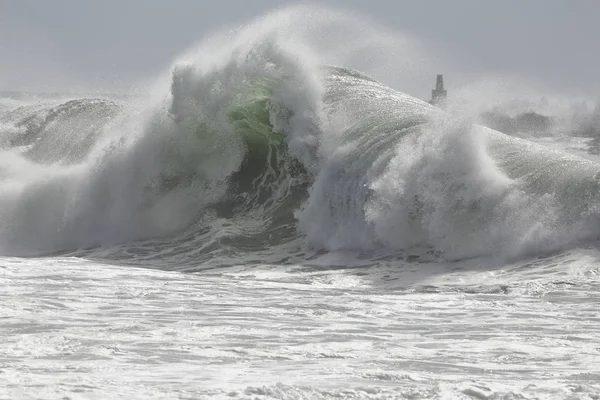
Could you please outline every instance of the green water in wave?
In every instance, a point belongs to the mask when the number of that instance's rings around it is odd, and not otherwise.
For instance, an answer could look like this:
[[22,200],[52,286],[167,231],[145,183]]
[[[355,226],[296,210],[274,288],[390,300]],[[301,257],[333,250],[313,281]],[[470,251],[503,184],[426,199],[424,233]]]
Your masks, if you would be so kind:
[[239,169],[230,178],[230,195],[225,207],[231,214],[245,209],[259,212],[263,217],[267,215],[274,221],[293,220],[292,212],[306,195],[306,171],[300,162],[289,154],[284,132],[276,131],[271,122],[270,103],[280,81],[263,78],[248,83],[238,96],[229,111],[228,118],[238,136],[243,140],[246,151],[244,159]]
[[284,163],[282,159],[287,154],[283,133],[274,131],[270,121],[269,102],[278,81],[263,79],[250,83],[240,94],[228,114],[229,120],[237,134],[242,138],[246,148],[246,155],[243,163],[236,177],[239,183],[251,182],[266,172],[274,174]]

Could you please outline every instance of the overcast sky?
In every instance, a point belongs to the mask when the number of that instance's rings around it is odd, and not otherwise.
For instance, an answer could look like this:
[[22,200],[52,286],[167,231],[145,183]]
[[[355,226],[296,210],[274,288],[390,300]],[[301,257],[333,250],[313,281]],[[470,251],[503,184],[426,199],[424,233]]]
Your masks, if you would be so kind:
[[[265,0],[0,0],[0,90],[55,90],[60,87],[119,88],[125,90],[167,68],[180,53],[220,27],[243,23],[277,8],[298,2]],[[516,75],[540,81],[555,89],[600,96],[600,0],[368,0],[328,0],[321,3],[355,12],[393,30],[409,32],[435,48],[444,48],[455,66],[474,76],[490,73]]]

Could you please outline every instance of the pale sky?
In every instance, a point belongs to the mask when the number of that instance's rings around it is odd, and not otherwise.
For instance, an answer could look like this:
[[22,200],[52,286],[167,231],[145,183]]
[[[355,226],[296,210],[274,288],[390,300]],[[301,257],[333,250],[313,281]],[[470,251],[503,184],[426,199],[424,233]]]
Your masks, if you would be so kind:
[[[56,90],[62,88],[83,87],[127,90],[140,81],[149,79],[167,68],[180,53],[221,27],[240,24],[280,7],[300,2],[269,0],[0,0],[0,90]],[[444,49],[452,64],[467,75],[509,74],[539,81],[555,89],[600,96],[600,0],[369,0],[329,0],[318,3],[347,10],[366,16],[373,22],[392,30],[407,32],[436,48]],[[432,87],[425,87],[420,95],[429,91]]]

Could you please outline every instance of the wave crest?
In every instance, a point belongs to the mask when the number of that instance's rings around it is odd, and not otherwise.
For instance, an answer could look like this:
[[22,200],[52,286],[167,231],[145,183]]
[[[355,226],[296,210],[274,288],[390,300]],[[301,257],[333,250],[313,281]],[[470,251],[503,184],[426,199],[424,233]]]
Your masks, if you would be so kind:
[[81,99],[61,103],[37,104],[4,111],[0,120],[2,132],[0,167],[0,253],[30,254],[99,247],[95,254],[105,256],[173,258],[185,262],[231,257],[290,244],[302,255],[306,249],[381,251],[391,253],[422,246],[449,257],[503,254],[515,255],[554,248],[597,235],[597,224],[600,165],[459,120],[413,97],[398,92],[357,71],[339,67],[325,67],[299,34],[295,35],[267,18],[230,37],[212,39],[174,65],[166,83],[157,87],[158,96],[121,102]]

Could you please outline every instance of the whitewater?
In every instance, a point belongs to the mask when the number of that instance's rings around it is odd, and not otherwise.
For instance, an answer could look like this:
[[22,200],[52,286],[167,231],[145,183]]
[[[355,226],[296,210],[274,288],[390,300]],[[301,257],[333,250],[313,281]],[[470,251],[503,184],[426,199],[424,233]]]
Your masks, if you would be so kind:
[[360,19],[331,10],[297,7],[274,12],[245,26],[209,37],[185,54],[141,96],[86,95],[22,96],[0,100],[0,398],[116,398],[389,399],[600,399],[600,246],[600,159],[589,152],[590,140],[566,135],[511,136],[479,125],[463,104],[441,109],[383,84],[374,75],[354,69],[356,56],[372,45],[402,40],[366,27]]

